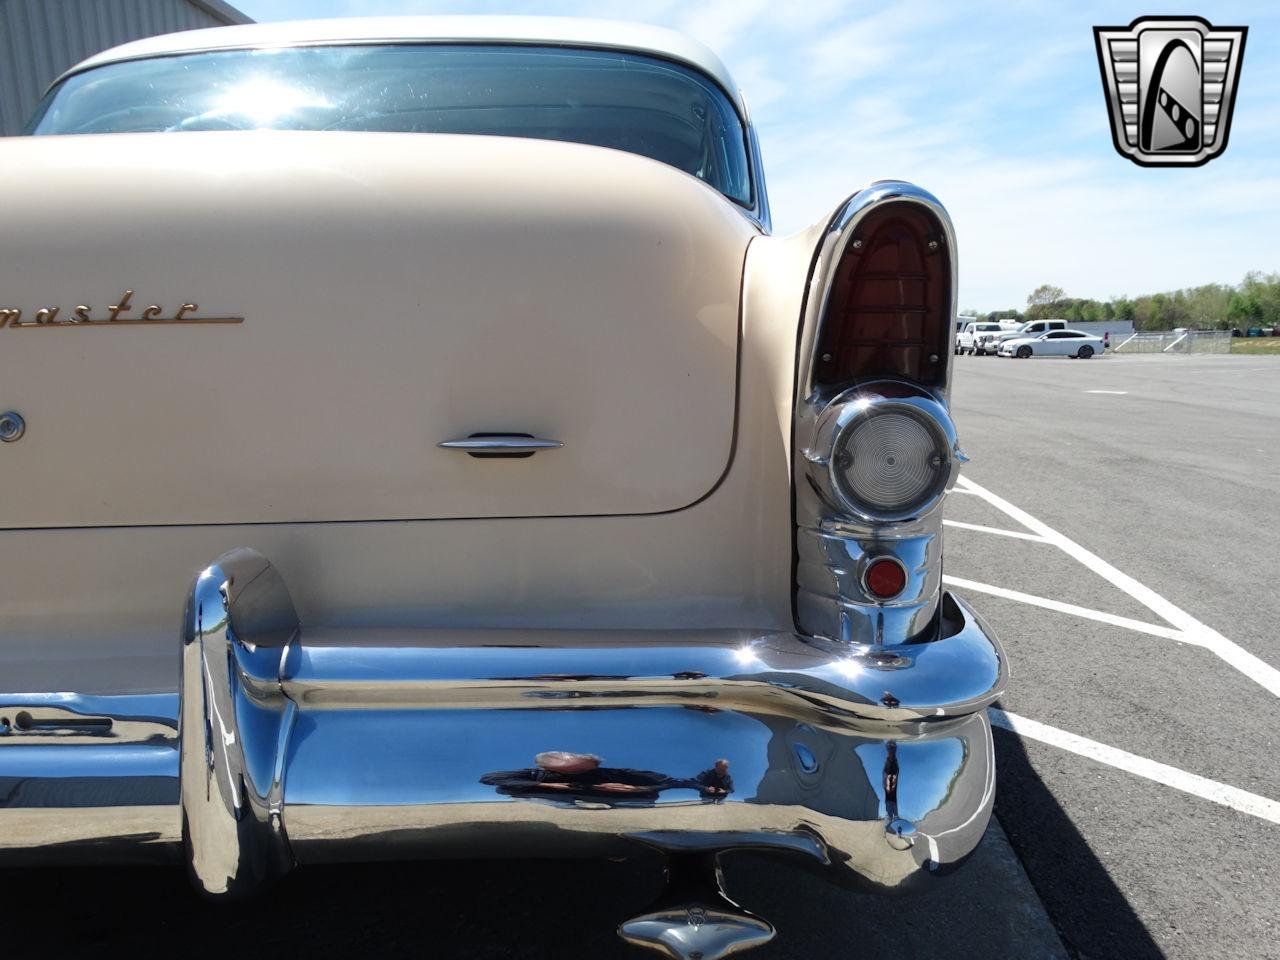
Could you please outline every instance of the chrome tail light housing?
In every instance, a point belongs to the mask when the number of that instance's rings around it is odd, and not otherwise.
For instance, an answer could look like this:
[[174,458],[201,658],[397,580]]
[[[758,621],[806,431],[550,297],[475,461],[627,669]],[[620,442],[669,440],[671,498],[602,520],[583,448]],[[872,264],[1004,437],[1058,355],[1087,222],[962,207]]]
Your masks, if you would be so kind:
[[[942,567],[941,505],[964,460],[948,408],[957,284],[954,234],[947,212],[933,196],[909,183],[879,182],[847,200],[833,217],[815,255],[798,342],[793,448],[795,539],[795,619],[802,633],[856,644],[889,645],[933,639],[938,633]],[[867,581],[868,570],[889,559],[906,571],[901,591],[890,593]]]

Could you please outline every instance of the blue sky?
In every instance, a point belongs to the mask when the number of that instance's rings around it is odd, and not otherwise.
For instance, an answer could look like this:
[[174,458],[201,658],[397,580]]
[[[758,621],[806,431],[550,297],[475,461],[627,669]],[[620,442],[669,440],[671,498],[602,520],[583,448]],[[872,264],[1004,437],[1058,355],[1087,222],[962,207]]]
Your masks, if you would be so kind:
[[[1216,282],[1236,283],[1247,270],[1280,271],[1280,4],[1273,2],[1157,6],[1058,0],[1051,2],[970,3],[922,0],[874,4],[849,0],[809,0],[802,4],[741,0],[550,0],[528,3],[451,0],[232,0],[245,13],[259,20],[406,13],[508,13],[589,16],[650,22],[685,30],[718,51],[746,92],[760,133],[777,233],[790,233],[826,216],[843,198],[876,178],[909,179],[932,191],[949,207],[961,245],[961,307],[985,310],[1024,305],[1027,293],[1042,281],[1058,284],[1070,295],[1107,298]],[[1117,154],[1111,142],[1091,28],[1155,14],[1195,14],[1218,24],[1250,27],[1228,150],[1205,166],[1187,170],[1139,168]]]

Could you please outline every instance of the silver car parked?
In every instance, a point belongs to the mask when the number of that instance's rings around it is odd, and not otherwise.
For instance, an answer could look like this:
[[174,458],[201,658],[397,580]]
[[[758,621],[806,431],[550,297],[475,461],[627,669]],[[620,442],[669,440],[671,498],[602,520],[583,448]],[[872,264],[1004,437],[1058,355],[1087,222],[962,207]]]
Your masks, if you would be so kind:
[[999,347],[999,356],[1026,358],[1034,356],[1064,356],[1072,358],[1088,359],[1105,351],[1105,343],[1101,338],[1076,330],[1054,330],[1039,336],[1015,338],[1003,341]]

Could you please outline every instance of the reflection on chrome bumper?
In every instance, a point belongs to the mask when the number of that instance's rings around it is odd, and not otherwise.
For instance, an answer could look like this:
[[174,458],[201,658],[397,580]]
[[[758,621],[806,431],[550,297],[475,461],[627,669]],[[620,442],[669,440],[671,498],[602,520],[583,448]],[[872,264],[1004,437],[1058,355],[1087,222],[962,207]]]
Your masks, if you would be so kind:
[[0,697],[0,853],[0,859],[48,862],[53,855],[173,856],[185,825],[193,875],[210,894],[248,892],[298,863],[354,859],[465,856],[576,856],[624,853],[641,845],[681,855],[750,847],[803,854],[839,877],[897,889],[964,860],[984,833],[995,793],[991,733],[984,709],[1003,689],[1006,665],[998,644],[975,614],[958,598],[944,596],[942,639],[914,645],[859,647],[775,632],[391,632],[301,635],[282,582],[261,556],[238,550],[197,580],[188,607],[180,698]]

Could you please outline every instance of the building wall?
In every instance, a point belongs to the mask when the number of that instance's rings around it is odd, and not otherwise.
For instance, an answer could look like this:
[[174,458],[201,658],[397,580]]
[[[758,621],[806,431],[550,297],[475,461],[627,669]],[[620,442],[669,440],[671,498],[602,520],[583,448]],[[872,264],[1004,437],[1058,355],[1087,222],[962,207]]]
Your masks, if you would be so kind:
[[48,85],[67,68],[97,52],[128,41],[164,33],[249,22],[243,14],[219,0],[0,0],[0,135],[12,135],[21,131]]

